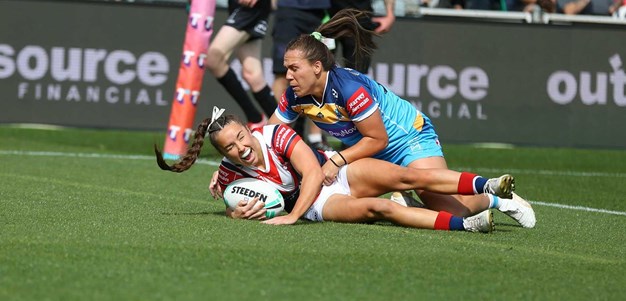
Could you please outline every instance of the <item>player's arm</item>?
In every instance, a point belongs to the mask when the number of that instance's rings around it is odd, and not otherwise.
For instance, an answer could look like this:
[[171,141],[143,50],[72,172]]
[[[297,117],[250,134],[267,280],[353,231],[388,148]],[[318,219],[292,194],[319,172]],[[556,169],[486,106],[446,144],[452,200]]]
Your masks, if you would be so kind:
[[348,163],[355,161],[355,160],[372,156],[386,148],[389,142],[389,138],[379,110],[377,108],[375,112],[363,120],[355,122],[357,130],[362,134],[363,138],[354,145],[340,152]]
[[220,185],[218,181],[219,172],[217,169],[213,174],[208,188],[210,193],[214,199],[219,199],[223,198],[223,189],[222,185]]
[[278,113],[274,112],[270,118],[268,120],[268,124],[282,124],[289,125],[289,124],[279,119],[276,115]]
[[294,97],[293,91],[289,86],[282,95],[280,100],[278,101],[278,105],[276,109],[268,121],[268,124],[282,124],[289,125],[294,122],[298,117],[298,113],[294,111],[291,107],[291,103]]
[[323,185],[329,185],[334,182],[340,167],[362,158],[371,157],[387,147],[389,139],[379,110],[377,109],[367,117],[359,121],[355,121],[356,129],[362,134],[363,138],[354,145],[341,151],[333,156],[323,165],[322,170],[324,177]]
[[[209,190],[215,199],[223,198],[223,193],[228,185],[230,183],[244,177],[240,172],[238,172],[235,166],[223,160],[217,170],[213,175],[209,186]],[[236,208],[233,210],[226,206],[226,210],[225,212],[226,216],[236,219],[256,219],[261,220],[265,219],[265,211],[264,204],[256,198],[249,201],[245,201],[243,200],[238,203]]]
[[290,161],[292,165],[302,177],[299,196],[291,212],[287,215],[276,217],[266,221],[267,224],[293,224],[310,208],[319,193],[320,193],[324,177],[318,161],[312,150],[304,141],[300,140],[295,146],[291,154]]
[[322,170],[325,177],[324,185],[330,185],[335,179],[340,167],[362,158],[370,157],[384,149],[388,144],[389,139],[381,115],[379,108],[372,95],[372,89],[357,82],[354,82],[344,88],[346,96],[342,96],[341,100],[344,104],[348,114],[362,137],[356,144],[334,155],[322,166]]

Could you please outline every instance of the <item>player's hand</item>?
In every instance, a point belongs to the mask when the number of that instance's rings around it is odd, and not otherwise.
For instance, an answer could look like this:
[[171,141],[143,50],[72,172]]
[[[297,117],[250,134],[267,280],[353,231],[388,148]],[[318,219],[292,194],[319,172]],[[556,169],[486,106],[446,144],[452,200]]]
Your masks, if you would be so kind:
[[221,191],[221,187],[218,183],[217,178],[218,180],[218,171],[215,171],[212,176],[209,187],[209,190],[211,194],[215,199],[219,199],[223,198],[223,192]]
[[390,31],[395,21],[395,16],[393,15],[386,15],[388,16],[380,17],[376,17],[372,18],[372,21],[381,24],[375,30],[376,33],[380,34],[384,34]]
[[298,217],[291,216],[291,214],[286,214],[288,215],[278,216],[273,218],[262,222],[262,223],[266,224],[279,225],[290,225],[296,223],[298,219]]
[[265,214],[266,210],[264,207],[264,202],[260,201],[257,197],[249,201],[243,201],[245,200],[240,201],[235,209],[232,214],[232,218],[237,219],[261,220],[265,220],[266,218]]
[[336,181],[337,176],[339,169],[338,167],[333,164],[329,159],[322,167],[322,171],[324,175],[324,179],[323,184],[327,186],[331,185],[332,183]]

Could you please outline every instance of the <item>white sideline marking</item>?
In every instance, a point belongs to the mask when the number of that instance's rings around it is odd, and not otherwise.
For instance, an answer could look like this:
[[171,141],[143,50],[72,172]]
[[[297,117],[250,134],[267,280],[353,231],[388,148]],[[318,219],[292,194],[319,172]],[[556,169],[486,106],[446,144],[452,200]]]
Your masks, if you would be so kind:
[[559,208],[565,209],[578,210],[592,212],[603,213],[615,215],[619,215],[626,216],[626,212],[608,210],[604,209],[599,209],[587,207],[579,206],[567,205],[555,203],[549,203],[537,201],[530,201],[528,202],[534,205],[540,205]]
[[[481,168],[458,167],[454,167],[455,170],[472,170],[481,173],[501,173],[522,174],[545,175],[571,176],[578,177],[622,177],[626,178],[626,173],[587,172],[565,171],[539,170],[505,169]],[[26,151],[4,150],[0,150],[0,155],[15,155],[38,156],[76,157],[89,158],[122,159],[156,160],[154,156],[140,155],[124,155],[108,154],[86,153],[49,152],[37,151]],[[219,166],[219,162],[203,159],[198,159],[197,163],[214,166]]]
[[[131,160],[155,160],[155,156],[139,155],[122,155],[108,154],[86,153],[45,152],[35,151],[14,151],[0,150],[0,155],[44,156],[55,157],[67,157],[90,158],[116,159]],[[626,174],[622,173],[585,172],[566,172],[543,170],[545,171],[527,170],[507,170],[506,172],[517,174],[537,174],[552,175],[575,176],[598,177],[626,177]],[[580,206],[567,205],[555,203],[549,203],[538,201],[528,201],[534,205],[539,205],[567,209],[626,216],[626,212],[602,209]],[[195,163],[213,166],[219,166],[220,162],[203,159],[200,159]],[[503,171],[498,169],[478,168],[473,170],[484,172],[502,173]]]
[[[0,150],[0,155],[14,155],[37,156],[60,157],[67,157],[90,158],[117,159],[130,160],[155,160],[155,156],[139,155],[124,155],[108,154],[86,153],[77,153],[55,152],[29,151],[6,151]],[[195,163],[215,166],[219,166],[220,162],[213,161],[204,159],[198,159]]]

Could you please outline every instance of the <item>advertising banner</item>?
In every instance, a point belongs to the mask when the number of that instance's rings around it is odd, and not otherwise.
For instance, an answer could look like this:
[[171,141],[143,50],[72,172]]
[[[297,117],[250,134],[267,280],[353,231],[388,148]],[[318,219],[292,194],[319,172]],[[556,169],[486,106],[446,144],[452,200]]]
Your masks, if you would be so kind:
[[[188,17],[188,12],[184,5],[176,6],[141,5],[116,2],[52,1],[4,1],[0,2],[0,16],[4,22],[0,29],[0,123],[39,123],[77,127],[155,130],[166,131],[173,99],[176,93],[177,69],[181,61]],[[207,96],[197,101],[198,118],[205,118],[211,106],[230,107],[232,102],[213,78],[205,76],[202,90]],[[222,18],[215,24],[223,24],[226,15],[223,11],[217,14]],[[240,114],[240,110],[234,105],[233,113]]]
[[398,24],[380,40],[381,47],[376,53],[372,73],[374,78],[419,108],[432,119],[443,143],[450,142],[493,142],[529,145],[626,148],[626,94],[624,89],[626,81],[624,70],[626,28],[618,26],[572,26],[517,24],[498,24],[490,22],[454,22],[439,20],[413,21]]
[[[518,24],[458,19],[398,18],[392,30],[378,39],[379,48],[375,52],[370,75],[422,111],[431,118],[443,144],[495,142],[522,145],[609,148],[626,149],[626,75],[624,71],[626,30],[623,26],[590,24],[558,25]],[[166,130],[176,88],[176,68],[180,62],[187,18],[184,6],[125,5],[116,3],[0,0],[0,15],[5,25],[0,27],[0,123],[41,123],[83,127]],[[242,111],[212,76],[204,76],[194,124],[207,117],[214,104],[242,117]],[[266,80],[272,83],[271,34],[263,40],[264,71]],[[224,24],[226,10],[217,9],[213,26],[218,28]],[[231,66],[238,74],[241,68],[235,60]]]

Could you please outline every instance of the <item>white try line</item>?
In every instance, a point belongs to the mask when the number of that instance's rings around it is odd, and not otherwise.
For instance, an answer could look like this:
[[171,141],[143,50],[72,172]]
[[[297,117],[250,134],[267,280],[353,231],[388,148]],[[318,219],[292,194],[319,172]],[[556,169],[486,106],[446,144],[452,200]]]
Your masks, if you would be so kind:
[[[123,155],[109,154],[87,153],[54,152],[32,151],[12,151],[0,150],[0,155],[28,156],[58,157],[92,158],[107,159],[137,160],[156,160],[154,156],[140,155]],[[213,166],[219,166],[220,162],[202,159],[198,159],[195,163],[202,164]]]
[[[86,153],[47,152],[35,151],[22,151],[0,150],[0,155],[17,156],[36,156],[59,157],[93,158],[100,159],[144,160],[155,160],[155,156],[139,155],[124,155],[108,154]],[[482,168],[473,169],[480,172],[490,172],[497,173],[508,172],[516,174],[524,174],[522,173],[534,174],[572,176],[579,177],[583,176],[588,177],[626,177],[626,174],[620,173],[587,172],[559,171],[553,171],[545,170],[541,171],[533,170],[506,170]],[[626,216],[626,212],[602,209],[580,206],[567,205],[555,203],[550,203],[538,201],[529,201],[531,204],[566,209],[617,215]],[[195,163],[213,166],[219,166],[220,162],[210,160],[200,159]]]
[[567,205],[555,203],[549,203],[537,201],[528,201],[534,205],[539,205],[559,208],[584,211],[601,213],[626,216],[626,212],[616,211],[601,209],[579,206]]

